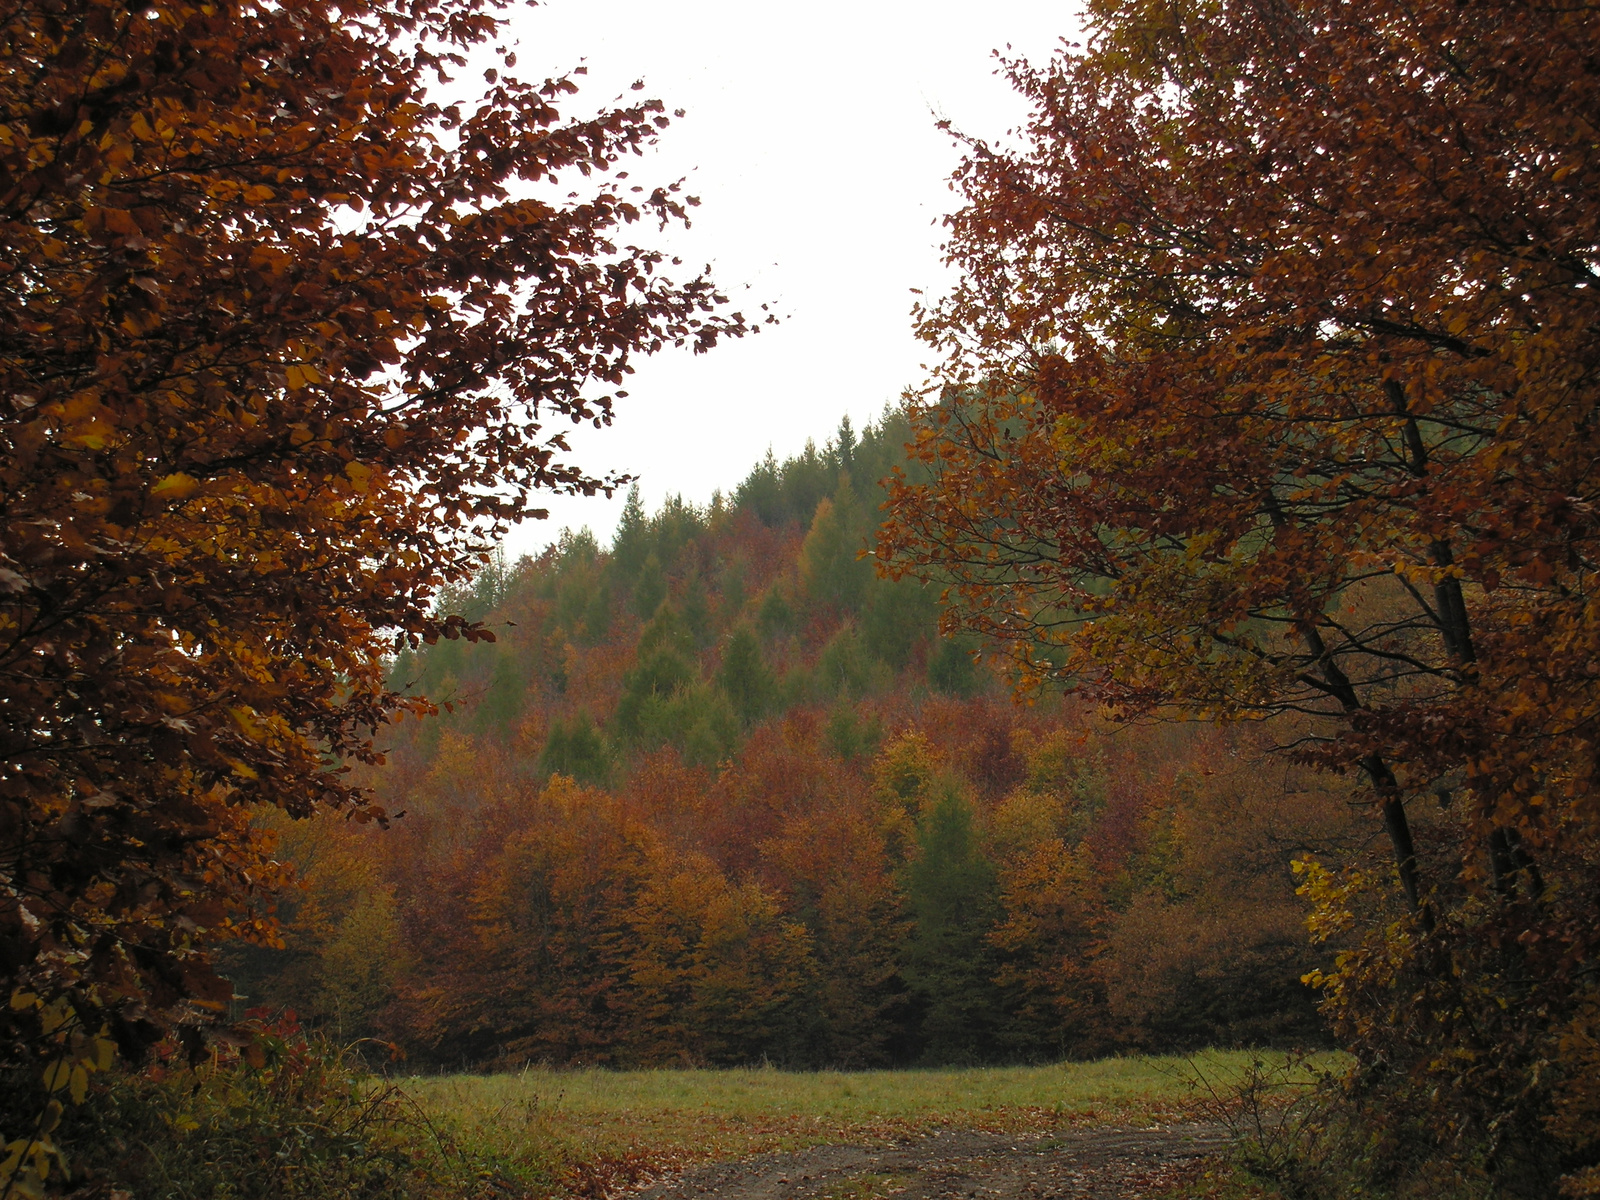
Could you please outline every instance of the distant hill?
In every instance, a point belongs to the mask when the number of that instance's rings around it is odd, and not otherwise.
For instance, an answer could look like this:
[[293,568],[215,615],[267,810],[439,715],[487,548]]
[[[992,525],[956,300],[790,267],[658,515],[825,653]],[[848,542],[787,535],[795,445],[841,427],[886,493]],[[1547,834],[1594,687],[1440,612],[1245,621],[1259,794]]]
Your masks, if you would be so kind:
[[1141,1047],[1319,1039],[1320,1025],[1300,978],[1311,962],[1288,868],[1287,816],[1333,845],[1349,837],[1341,799],[1277,763],[1265,774],[1250,736],[1193,727],[1117,730],[1060,697],[1020,706],[976,646],[939,636],[936,587],[881,577],[869,552],[881,480],[904,461],[905,417],[893,411],[857,434],[846,420],[823,448],[757,465],[733,494],[701,508],[677,498],[648,514],[634,491],[610,547],[570,532],[539,558],[495,563],[444,603],[495,631],[495,643],[442,642],[396,659],[393,679],[438,701],[441,715],[393,729],[388,763],[371,781],[397,820],[387,832],[324,821],[281,824],[280,843],[307,886],[283,904],[285,948],[236,952],[232,975],[248,1003],[287,1006],[345,1036],[381,1035],[424,1061],[485,1064],[522,1062],[871,1064],[1039,1059]]

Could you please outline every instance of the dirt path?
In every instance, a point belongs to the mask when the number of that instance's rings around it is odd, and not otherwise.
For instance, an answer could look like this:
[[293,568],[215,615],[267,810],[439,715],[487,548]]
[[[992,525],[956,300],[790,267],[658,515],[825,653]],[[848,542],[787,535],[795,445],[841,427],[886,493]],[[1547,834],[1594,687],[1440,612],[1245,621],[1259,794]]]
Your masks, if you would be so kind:
[[738,1162],[699,1166],[631,1194],[637,1200],[866,1200],[891,1196],[908,1200],[1142,1200],[1166,1195],[1202,1170],[1204,1160],[1224,1144],[1224,1131],[1216,1126],[1183,1125],[1142,1129],[1121,1127],[1014,1135],[952,1130],[888,1146],[820,1146],[793,1153],[771,1153]]

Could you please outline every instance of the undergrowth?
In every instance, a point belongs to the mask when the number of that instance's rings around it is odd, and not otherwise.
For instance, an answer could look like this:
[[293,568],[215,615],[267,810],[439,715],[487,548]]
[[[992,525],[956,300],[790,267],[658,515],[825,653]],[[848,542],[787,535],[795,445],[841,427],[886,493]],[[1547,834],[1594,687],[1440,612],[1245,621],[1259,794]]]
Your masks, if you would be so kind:
[[[546,1191],[527,1169],[464,1145],[448,1124],[422,1111],[401,1089],[365,1070],[352,1049],[303,1035],[291,1020],[258,1026],[240,1049],[216,1048],[202,1061],[191,1064],[177,1047],[167,1047],[141,1069],[108,1072],[83,1100],[65,1110],[57,1137],[65,1151],[67,1174],[51,1179],[49,1193],[79,1200],[432,1200],[486,1200]],[[20,1112],[37,1097],[37,1082],[19,1077],[0,1083],[0,1103]],[[0,1200],[20,1200],[28,1195],[21,1178],[0,1178]]]
[[1289,1054],[1278,1058],[1254,1057],[1236,1080],[1223,1080],[1194,1065],[1188,1070],[1197,1098],[1197,1115],[1227,1126],[1232,1136],[1228,1165],[1235,1183],[1215,1195],[1239,1194],[1249,1180],[1263,1187],[1267,1194],[1292,1200],[1486,1200],[1524,1194],[1521,1182],[1496,1169],[1486,1148],[1466,1141],[1444,1148],[1428,1138],[1417,1117],[1383,1102],[1350,1059],[1340,1056]]

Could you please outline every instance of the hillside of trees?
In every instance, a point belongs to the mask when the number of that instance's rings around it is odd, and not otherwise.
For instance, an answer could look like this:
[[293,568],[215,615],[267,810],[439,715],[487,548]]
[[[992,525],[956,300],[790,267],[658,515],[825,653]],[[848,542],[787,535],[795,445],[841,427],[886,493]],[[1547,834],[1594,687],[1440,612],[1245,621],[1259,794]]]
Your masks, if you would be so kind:
[[1325,1035],[1303,976],[1311,965],[1292,861],[1355,850],[1345,793],[1273,759],[1249,727],[1120,726],[1057,696],[1018,706],[1006,682],[964,642],[940,636],[937,587],[881,578],[865,550],[878,519],[879,481],[901,462],[908,425],[896,410],[857,435],[846,420],[825,447],[756,466],[735,492],[703,509],[675,499],[648,515],[633,493],[612,544],[570,532],[539,558],[492,565],[445,606],[495,632],[494,643],[443,639],[393,662],[393,679],[442,703],[439,717],[399,724],[371,781],[394,820],[387,831],[333,817],[271,823],[304,884],[281,901],[283,949],[236,948],[225,966],[246,1005],[286,1006],[341,1036],[392,1039],[417,1063],[785,1064],[821,1066],[1008,1061],[1209,1044],[1317,1041]]

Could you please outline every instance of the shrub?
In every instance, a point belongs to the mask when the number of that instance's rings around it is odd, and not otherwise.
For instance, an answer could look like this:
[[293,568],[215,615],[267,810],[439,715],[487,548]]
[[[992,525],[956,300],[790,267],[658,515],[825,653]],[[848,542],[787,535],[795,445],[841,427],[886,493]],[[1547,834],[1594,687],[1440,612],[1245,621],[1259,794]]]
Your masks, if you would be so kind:
[[[396,1087],[362,1069],[352,1053],[319,1038],[305,1036],[291,1016],[272,1023],[252,1022],[255,1036],[239,1051],[220,1049],[198,1064],[190,1064],[176,1045],[166,1044],[144,1069],[113,1071],[77,1105],[68,1108],[56,1136],[67,1152],[70,1174],[65,1181],[75,1196],[135,1196],[142,1200],[406,1200],[424,1197],[470,1197],[487,1185],[503,1190],[516,1184],[490,1164],[472,1161],[440,1134]],[[31,1080],[7,1080],[5,1101],[26,1104],[38,1090]]]

